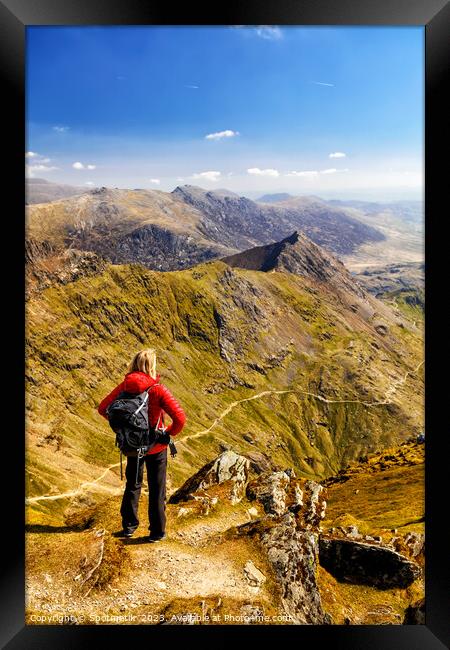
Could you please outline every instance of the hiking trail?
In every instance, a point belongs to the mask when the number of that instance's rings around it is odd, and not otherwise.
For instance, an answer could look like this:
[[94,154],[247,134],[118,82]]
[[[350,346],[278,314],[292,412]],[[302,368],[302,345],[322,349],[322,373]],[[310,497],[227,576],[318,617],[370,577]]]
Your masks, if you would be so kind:
[[[384,400],[372,402],[357,400],[335,400],[326,398],[321,395],[313,393],[303,389],[297,389],[265,390],[252,396],[240,399],[229,404],[208,428],[187,436],[177,441],[177,446],[181,446],[191,439],[200,437],[207,434],[235,408],[242,403],[258,399],[267,395],[272,394],[281,395],[279,394],[298,393],[313,397],[325,403],[334,404],[341,404],[346,403],[357,404],[361,404],[368,407],[373,407],[387,405],[392,403],[392,398],[400,386],[405,384],[409,376],[417,373],[425,361],[421,361],[415,369],[407,371],[401,378],[394,381],[391,386],[387,389]],[[113,496],[122,493],[122,487],[116,490],[110,487],[97,485],[111,469],[121,466],[119,462],[107,467],[97,479],[83,483],[75,490],[59,494],[43,495],[25,499],[26,504],[34,503],[45,500],[55,500],[77,496],[87,487],[95,485],[110,492]]]

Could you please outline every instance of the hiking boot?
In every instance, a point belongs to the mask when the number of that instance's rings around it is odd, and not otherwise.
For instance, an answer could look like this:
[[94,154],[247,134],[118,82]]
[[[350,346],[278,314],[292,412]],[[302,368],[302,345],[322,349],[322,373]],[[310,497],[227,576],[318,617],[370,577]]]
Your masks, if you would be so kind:
[[134,535],[135,531],[136,530],[127,530],[123,529],[119,535],[121,537],[131,538]]
[[162,535],[154,535],[150,534],[148,538],[148,542],[153,543],[155,543],[165,539],[166,535],[164,532]]

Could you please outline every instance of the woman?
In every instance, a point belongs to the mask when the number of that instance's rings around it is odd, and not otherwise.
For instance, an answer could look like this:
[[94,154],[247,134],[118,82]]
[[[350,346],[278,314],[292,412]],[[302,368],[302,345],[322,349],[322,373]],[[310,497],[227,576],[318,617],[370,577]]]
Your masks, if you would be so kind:
[[[127,457],[126,475],[126,485],[120,510],[123,528],[122,536],[131,537],[139,525],[138,506],[142,484],[144,462],[147,469],[147,476],[149,492],[148,514],[150,535],[147,541],[156,542],[165,537],[166,518],[165,513],[167,454],[167,444],[156,443],[139,462],[139,470],[137,457]],[[166,387],[159,382],[160,375],[156,373],[156,352],[153,348],[143,350],[135,355],[122,382],[108,395],[104,398],[98,407],[98,412],[107,419],[106,408],[123,391],[139,394],[150,387],[148,405],[149,425],[156,426],[160,420],[164,423],[164,412],[168,414],[172,420],[165,433],[174,436],[181,431],[186,421],[186,416],[182,408]],[[138,469],[138,481],[135,480]]]

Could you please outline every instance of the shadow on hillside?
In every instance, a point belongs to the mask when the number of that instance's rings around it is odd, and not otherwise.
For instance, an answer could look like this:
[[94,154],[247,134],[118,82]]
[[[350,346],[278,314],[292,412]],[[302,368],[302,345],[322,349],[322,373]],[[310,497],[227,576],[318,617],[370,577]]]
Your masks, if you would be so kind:
[[85,531],[89,526],[89,522],[81,525],[63,526],[56,526],[37,524],[25,524],[25,531],[31,533],[60,533],[81,532]]

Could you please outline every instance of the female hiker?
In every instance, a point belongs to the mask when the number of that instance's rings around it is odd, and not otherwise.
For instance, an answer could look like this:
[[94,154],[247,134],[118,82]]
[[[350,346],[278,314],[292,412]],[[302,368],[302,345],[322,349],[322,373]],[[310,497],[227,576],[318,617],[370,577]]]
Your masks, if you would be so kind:
[[[108,395],[103,399],[98,407],[98,412],[107,419],[106,409],[122,391],[139,394],[150,387],[148,405],[149,425],[157,426],[160,421],[164,424],[164,412],[168,414],[172,420],[166,430],[166,442],[156,444],[141,459],[137,468],[138,458],[131,456],[127,457],[126,475],[126,485],[120,510],[123,528],[122,536],[131,537],[139,525],[138,506],[141,489],[145,462],[149,491],[148,515],[150,535],[147,541],[156,542],[165,537],[166,518],[165,513],[166,488],[167,448],[170,437],[180,432],[186,421],[186,416],[182,408],[167,388],[159,381],[160,375],[156,373],[156,352],[153,348],[140,351],[134,357],[122,382]],[[139,478],[136,482],[137,470]]]

